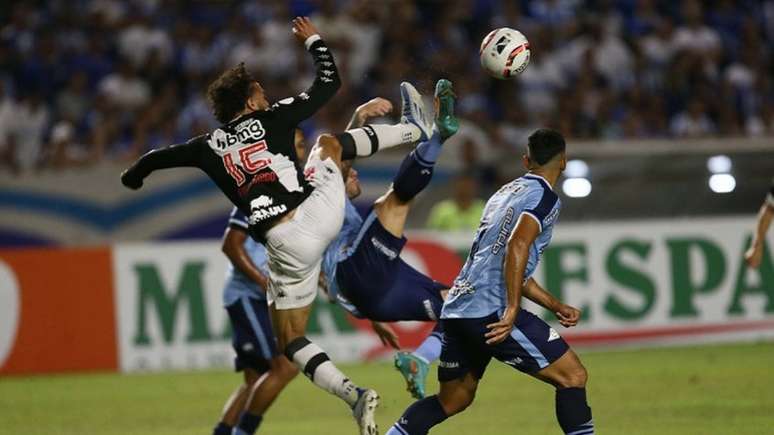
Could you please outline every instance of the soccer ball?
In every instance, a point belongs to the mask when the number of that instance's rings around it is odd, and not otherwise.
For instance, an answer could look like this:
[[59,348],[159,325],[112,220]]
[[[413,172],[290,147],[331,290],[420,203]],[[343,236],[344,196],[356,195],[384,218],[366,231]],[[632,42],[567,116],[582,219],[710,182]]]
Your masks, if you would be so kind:
[[482,67],[493,77],[500,79],[506,79],[511,78],[523,72],[529,63],[530,57],[530,52],[529,43],[526,37],[518,31],[513,29],[504,27],[493,30],[482,40],[480,51],[480,58]]

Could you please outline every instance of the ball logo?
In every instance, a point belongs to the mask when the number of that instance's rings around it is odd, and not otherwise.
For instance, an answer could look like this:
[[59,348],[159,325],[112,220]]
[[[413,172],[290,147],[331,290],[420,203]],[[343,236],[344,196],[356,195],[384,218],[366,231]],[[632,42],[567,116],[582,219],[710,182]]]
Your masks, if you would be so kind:
[[15,340],[19,319],[20,310],[19,301],[19,288],[17,280],[13,271],[9,266],[0,260],[0,367],[2,367],[11,351]]

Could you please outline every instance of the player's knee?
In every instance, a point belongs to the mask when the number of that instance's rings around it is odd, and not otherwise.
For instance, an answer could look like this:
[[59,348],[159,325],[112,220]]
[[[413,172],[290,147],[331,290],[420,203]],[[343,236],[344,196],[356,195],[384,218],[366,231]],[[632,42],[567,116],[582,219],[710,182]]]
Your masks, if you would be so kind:
[[442,391],[439,395],[439,400],[444,410],[448,416],[457,414],[468,408],[473,402],[475,398],[475,390],[461,389],[451,394],[445,394]]
[[298,375],[299,371],[297,367],[292,363],[284,358],[284,362],[278,368],[278,375],[285,383],[289,382]]
[[588,378],[588,374],[586,369],[582,364],[578,363],[575,367],[565,373],[560,382],[560,386],[563,388],[585,388]]

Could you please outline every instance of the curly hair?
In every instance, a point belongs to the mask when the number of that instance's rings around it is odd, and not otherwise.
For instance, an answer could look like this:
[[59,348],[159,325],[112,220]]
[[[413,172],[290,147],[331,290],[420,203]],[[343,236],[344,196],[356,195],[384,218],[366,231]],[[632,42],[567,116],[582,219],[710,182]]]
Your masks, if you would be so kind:
[[224,72],[214,81],[208,86],[207,96],[215,117],[220,122],[225,124],[234,119],[239,113],[243,111],[252,91],[255,80],[245,67],[244,63],[241,63],[235,67]]

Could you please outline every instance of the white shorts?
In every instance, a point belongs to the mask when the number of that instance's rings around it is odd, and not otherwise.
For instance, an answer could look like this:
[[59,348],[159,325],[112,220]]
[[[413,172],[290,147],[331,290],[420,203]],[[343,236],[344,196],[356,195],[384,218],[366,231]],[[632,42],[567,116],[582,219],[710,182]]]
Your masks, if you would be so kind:
[[313,302],[317,293],[322,256],[326,248],[338,235],[343,225],[345,201],[345,187],[341,171],[331,159],[321,160],[312,155],[307,163],[306,168],[307,178],[315,188],[311,195],[296,208],[294,217],[269,229],[266,235],[267,241],[266,247],[269,261],[270,281],[267,299],[269,304],[275,304],[276,309],[283,310],[306,307]]

